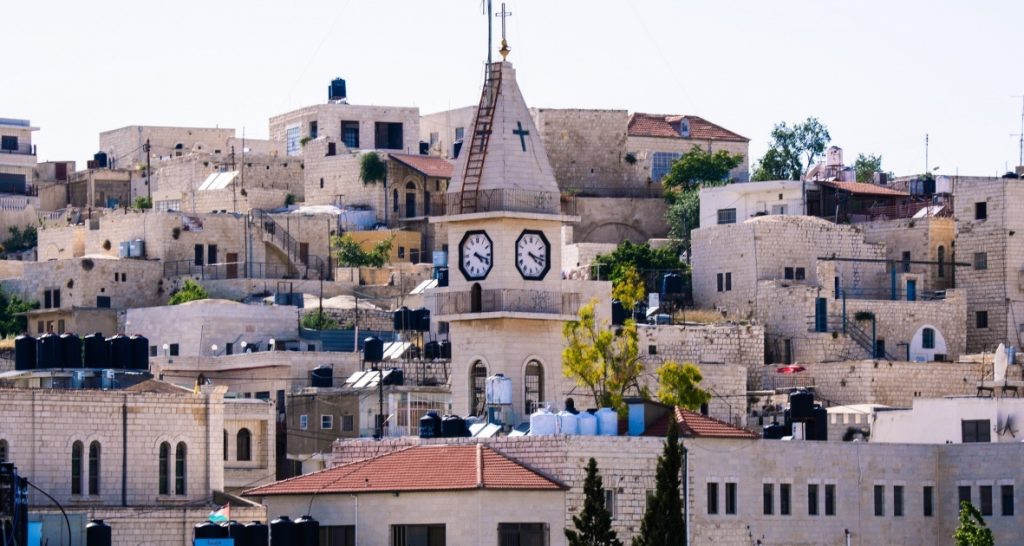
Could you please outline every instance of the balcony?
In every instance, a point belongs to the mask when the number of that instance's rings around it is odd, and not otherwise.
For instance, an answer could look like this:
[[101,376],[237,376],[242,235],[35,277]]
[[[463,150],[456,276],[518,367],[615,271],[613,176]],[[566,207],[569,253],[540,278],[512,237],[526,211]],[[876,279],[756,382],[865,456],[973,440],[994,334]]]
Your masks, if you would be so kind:
[[2,146],[0,146],[0,154],[22,155],[29,156],[36,156],[36,147],[28,143],[13,142],[13,143],[4,142]]
[[563,198],[559,192],[551,192],[511,189],[494,189],[477,192],[476,207],[472,210],[461,211],[462,195],[457,193],[453,193],[436,196],[432,199],[426,215],[431,216],[440,216],[451,214],[494,212],[514,212],[548,214],[576,215],[576,202],[570,197]]
[[492,313],[522,313],[558,316],[576,316],[579,310],[581,297],[580,293],[567,293],[517,289],[491,289],[489,290],[473,290],[430,294],[426,296],[428,306],[435,316]]

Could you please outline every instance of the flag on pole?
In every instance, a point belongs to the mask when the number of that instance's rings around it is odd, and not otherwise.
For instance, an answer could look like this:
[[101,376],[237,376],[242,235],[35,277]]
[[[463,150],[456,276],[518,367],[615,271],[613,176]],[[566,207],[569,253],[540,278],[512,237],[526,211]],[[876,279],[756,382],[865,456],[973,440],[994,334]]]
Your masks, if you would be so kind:
[[209,521],[216,523],[225,522],[230,520],[230,505],[229,503],[211,512],[209,516]]

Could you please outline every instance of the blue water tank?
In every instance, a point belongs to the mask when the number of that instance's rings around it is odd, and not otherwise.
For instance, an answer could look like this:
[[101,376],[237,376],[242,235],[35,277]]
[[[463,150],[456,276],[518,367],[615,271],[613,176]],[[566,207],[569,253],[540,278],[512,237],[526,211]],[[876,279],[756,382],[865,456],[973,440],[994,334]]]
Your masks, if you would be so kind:
[[196,539],[205,539],[228,538],[228,529],[210,521],[205,521],[194,526],[193,537]]
[[442,340],[439,345],[440,353],[440,359],[446,360],[450,360],[452,356],[451,346],[451,342],[448,340]]
[[427,360],[435,360],[440,358],[440,344],[436,341],[430,341],[424,344],[424,358]]
[[330,84],[328,92],[329,96],[328,101],[339,101],[347,99],[346,81],[341,78],[333,78]]
[[796,391],[791,394],[789,399],[790,405],[790,411],[791,419],[795,422],[802,422],[809,421],[813,418],[814,404],[814,395],[807,391]]
[[56,334],[48,333],[37,338],[36,343],[36,369],[47,369],[61,366],[60,339]]
[[106,339],[107,342],[109,355],[109,367],[113,369],[123,369],[130,368],[132,355],[130,338],[121,334],[117,334]]
[[402,331],[414,329],[413,315],[411,310],[407,307],[403,306],[393,312],[393,329],[396,331]]
[[430,329],[430,310],[424,307],[412,310],[412,328],[409,328],[421,332],[428,332]]
[[125,367],[129,369],[140,370],[149,370],[149,341],[146,337],[139,335],[134,335],[129,338],[130,348],[130,358],[129,363]]
[[620,300],[614,299],[616,300],[612,300],[611,307],[612,325],[622,325],[629,317],[629,313]]
[[442,436],[446,438],[454,438],[467,436],[467,428],[464,419],[456,415],[448,415],[443,418],[441,428],[442,426]]
[[245,542],[245,526],[239,522],[232,520],[220,524],[226,531],[227,537],[235,539],[236,546],[242,546]]
[[333,387],[333,367],[326,365],[321,365],[314,368],[311,372],[311,387],[328,388]]
[[676,273],[667,273],[662,278],[661,294],[678,294],[683,292],[683,281],[682,276]]

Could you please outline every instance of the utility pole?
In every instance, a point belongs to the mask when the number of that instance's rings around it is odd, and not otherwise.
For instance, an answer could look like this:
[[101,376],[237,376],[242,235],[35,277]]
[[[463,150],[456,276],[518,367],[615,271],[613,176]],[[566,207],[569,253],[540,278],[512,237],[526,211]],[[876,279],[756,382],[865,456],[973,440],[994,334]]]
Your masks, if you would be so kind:
[[493,13],[492,6],[492,0],[487,0],[486,5],[486,15],[488,22],[488,38],[487,57],[487,61],[488,67],[492,62],[492,19],[491,14]]
[[[232,179],[231,185],[232,189],[233,203],[233,212],[237,213],[237,207],[236,184]],[[235,148],[232,144],[230,158],[231,156],[231,171],[234,172],[235,170]]]
[[1020,96],[1014,96],[1013,98],[1022,98],[1021,124],[1021,128],[1019,133],[1010,135],[1019,137],[1019,155],[1018,166],[1024,166],[1024,95]]
[[144,147],[146,153],[146,157],[147,195],[150,201],[152,205],[151,173],[150,153],[151,149],[150,141],[147,137]]
[[929,150],[928,151],[929,145],[929,136],[926,132],[925,137],[925,173],[929,173],[929,160],[928,156]]

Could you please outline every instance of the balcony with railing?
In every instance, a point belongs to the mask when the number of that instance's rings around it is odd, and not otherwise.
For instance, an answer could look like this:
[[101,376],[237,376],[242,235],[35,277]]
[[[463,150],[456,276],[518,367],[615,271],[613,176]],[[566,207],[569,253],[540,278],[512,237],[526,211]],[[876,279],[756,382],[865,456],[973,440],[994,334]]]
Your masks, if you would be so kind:
[[427,304],[435,316],[493,313],[516,313],[548,315],[552,318],[577,315],[580,307],[581,295],[577,293],[568,293],[518,289],[473,289],[464,291],[445,292],[426,295]]
[[475,207],[463,208],[463,195],[458,193],[449,193],[432,197],[429,208],[424,213],[428,216],[436,216],[491,212],[511,212],[549,214],[576,215],[576,201],[570,196],[563,197],[559,192],[553,192],[526,190],[502,188],[503,189],[482,190],[476,193]]
[[26,142],[21,142],[13,141],[15,142],[4,141],[0,147],[0,154],[35,156],[36,154],[36,147],[30,143]]
[[196,265],[193,260],[176,260],[163,262],[164,278],[193,277],[203,280],[216,280],[245,278],[252,279],[293,279],[297,277],[293,269],[281,264],[258,262],[232,262],[201,265]]

